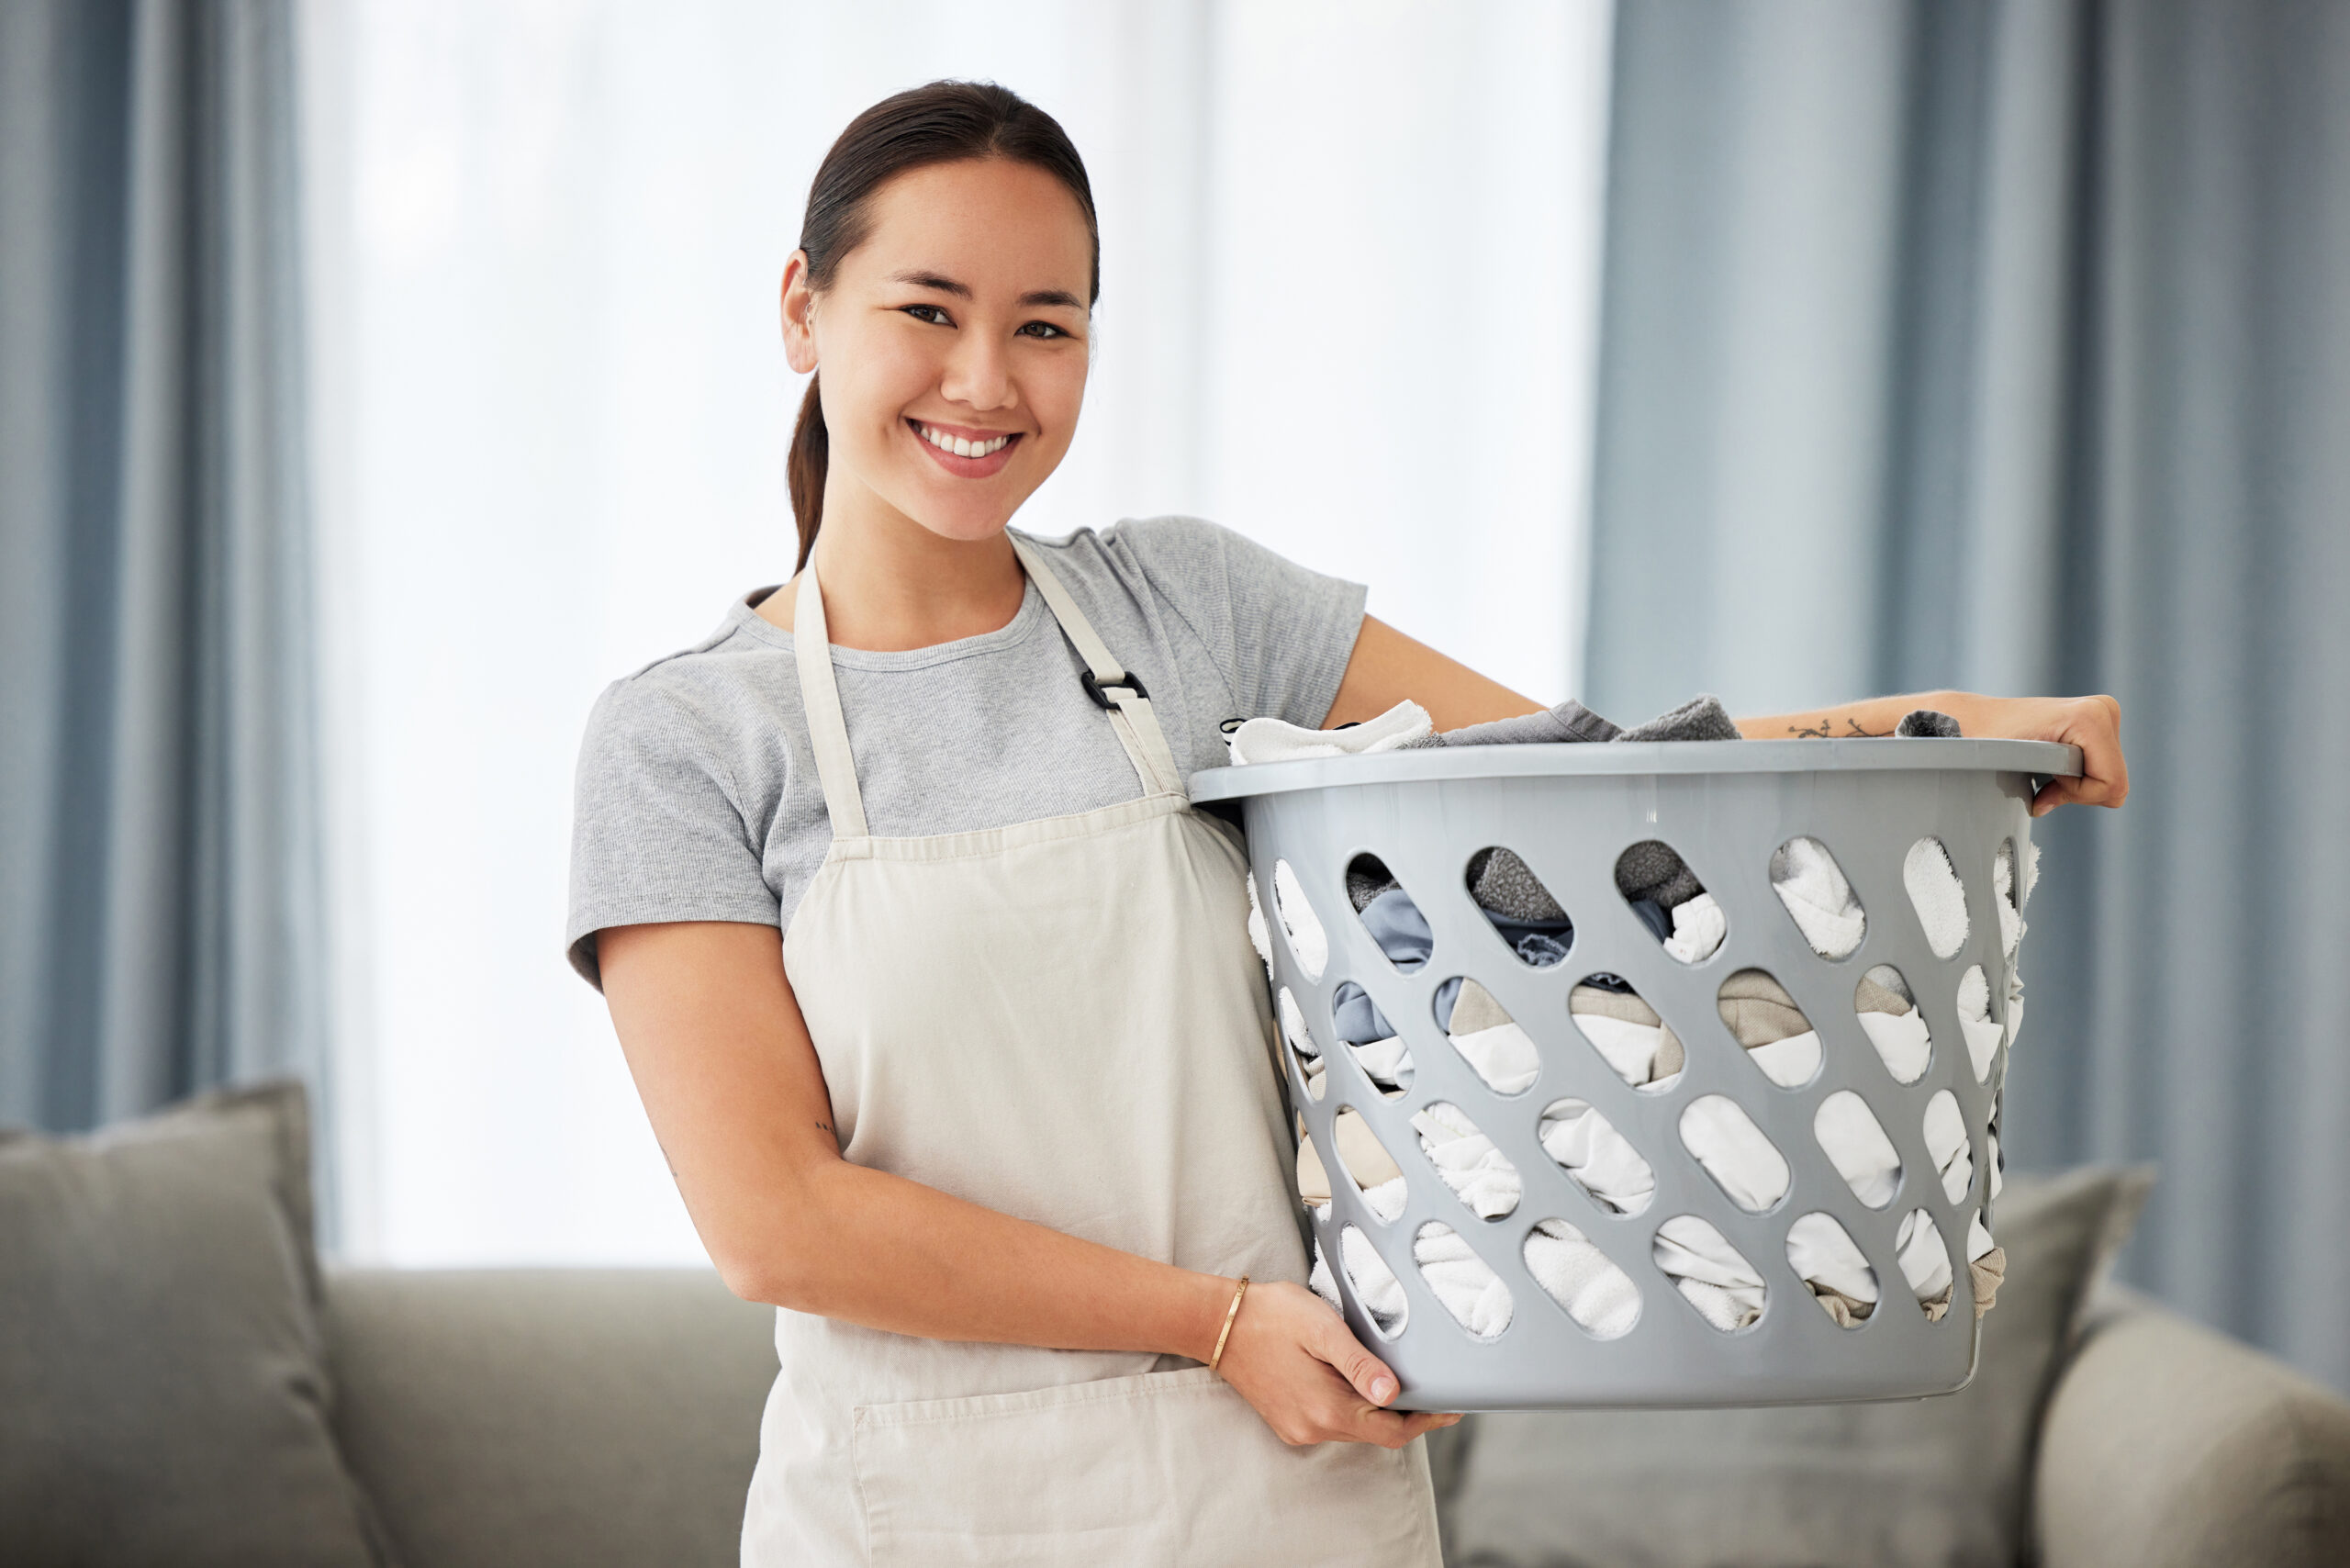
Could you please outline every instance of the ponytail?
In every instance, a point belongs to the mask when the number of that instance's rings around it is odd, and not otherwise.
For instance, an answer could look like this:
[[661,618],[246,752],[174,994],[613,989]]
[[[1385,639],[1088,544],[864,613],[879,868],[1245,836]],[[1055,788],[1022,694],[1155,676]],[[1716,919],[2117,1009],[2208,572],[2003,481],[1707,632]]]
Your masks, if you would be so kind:
[[790,503],[797,521],[800,545],[795,573],[804,568],[810,559],[820,527],[828,465],[829,437],[822,412],[817,376],[811,375],[800,407],[788,458],[787,474]]
[[[1089,305],[1099,297],[1100,237],[1090,185],[1081,160],[1059,124],[1047,114],[996,84],[940,80],[885,99],[856,117],[829,150],[811,184],[799,246],[807,257],[807,286],[820,294],[832,285],[842,259],[862,243],[868,230],[870,196],[889,179],[912,169],[964,159],[1001,157],[1027,164],[1056,176],[1080,205],[1091,241],[1092,257]],[[800,566],[805,568],[820,528],[830,444],[815,377],[811,377],[800,408],[787,464],[789,496],[800,535]]]

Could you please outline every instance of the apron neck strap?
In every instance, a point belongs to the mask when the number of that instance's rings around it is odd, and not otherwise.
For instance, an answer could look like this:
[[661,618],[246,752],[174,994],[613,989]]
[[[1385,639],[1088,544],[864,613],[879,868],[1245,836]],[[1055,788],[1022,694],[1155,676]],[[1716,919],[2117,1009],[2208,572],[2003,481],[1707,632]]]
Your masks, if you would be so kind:
[[793,626],[795,657],[811,744],[833,830],[836,836],[859,839],[868,834],[834,669],[822,599],[812,551],[797,586]]
[[1006,531],[1021,564],[1036,586],[1061,628],[1089,668],[1089,693],[1107,712],[1117,735],[1137,774],[1146,795],[1185,792],[1179,769],[1143,687],[1130,677],[1097,634],[1063,584],[1034,544]]
[[[1147,795],[1184,793],[1181,774],[1144,689],[1109,652],[1063,585],[1032,544],[1007,532],[1018,558],[1059,625],[1088,666],[1089,691],[1104,710]],[[795,657],[812,749],[834,835],[851,838],[867,837],[867,828],[834,669],[822,599],[812,553],[796,586],[793,633]]]

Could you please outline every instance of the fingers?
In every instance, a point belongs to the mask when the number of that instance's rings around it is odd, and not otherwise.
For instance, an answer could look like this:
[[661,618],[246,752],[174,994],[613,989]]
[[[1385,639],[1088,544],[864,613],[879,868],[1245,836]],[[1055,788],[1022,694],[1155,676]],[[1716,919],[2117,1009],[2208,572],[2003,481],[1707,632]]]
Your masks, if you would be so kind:
[[1326,1349],[1325,1357],[1363,1399],[1374,1406],[1383,1406],[1394,1398],[1400,1387],[1391,1370],[1345,1331],[1342,1322],[1338,1327],[1335,1343]]
[[2129,795],[2127,763],[2120,742],[2120,706],[2112,697],[2101,695],[2076,700],[2066,705],[2065,719],[2051,737],[2080,746],[2083,773],[2078,778],[2053,778],[2037,792],[2030,809],[2034,817],[2044,816],[2062,805],[2075,803],[2121,806]]

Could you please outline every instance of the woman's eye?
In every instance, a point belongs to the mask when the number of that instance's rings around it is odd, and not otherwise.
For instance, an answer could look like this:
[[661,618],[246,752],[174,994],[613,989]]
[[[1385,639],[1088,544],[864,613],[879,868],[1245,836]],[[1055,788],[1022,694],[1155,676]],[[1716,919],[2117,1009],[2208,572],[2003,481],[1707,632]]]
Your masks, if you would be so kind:
[[1061,338],[1068,335],[1064,330],[1052,323],[1042,321],[1031,321],[1018,330],[1020,333],[1045,339]]
[[929,324],[952,325],[951,321],[943,308],[927,304],[916,304],[904,307],[905,312]]

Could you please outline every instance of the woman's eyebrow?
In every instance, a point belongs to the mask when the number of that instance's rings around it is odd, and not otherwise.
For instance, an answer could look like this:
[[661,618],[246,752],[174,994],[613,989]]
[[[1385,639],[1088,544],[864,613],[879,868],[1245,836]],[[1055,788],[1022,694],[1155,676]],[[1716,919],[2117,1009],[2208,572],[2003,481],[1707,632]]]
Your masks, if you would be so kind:
[[[909,270],[891,274],[890,281],[909,286],[946,293],[965,299],[974,297],[970,286],[939,274],[919,270]],[[1020,297],[1019,303],[1024,307],[1062,307],[1082,310],[1085,305],[1073,294],[1064,289],[1031,290]]]

